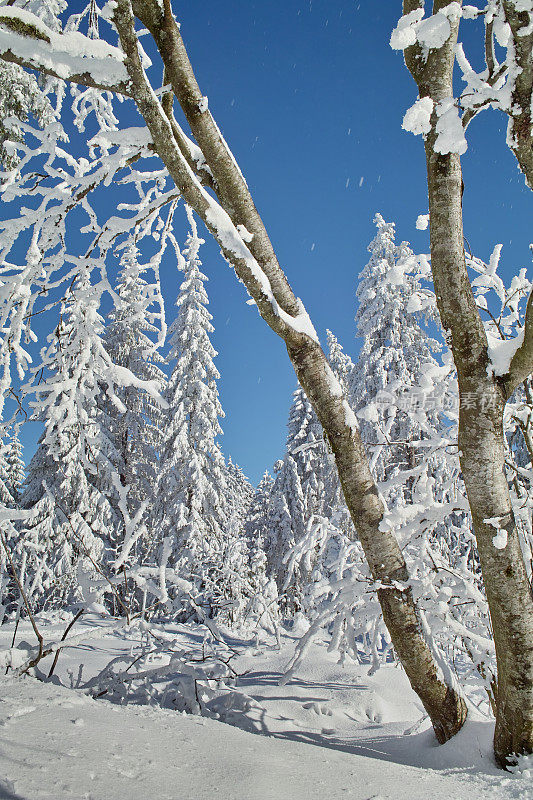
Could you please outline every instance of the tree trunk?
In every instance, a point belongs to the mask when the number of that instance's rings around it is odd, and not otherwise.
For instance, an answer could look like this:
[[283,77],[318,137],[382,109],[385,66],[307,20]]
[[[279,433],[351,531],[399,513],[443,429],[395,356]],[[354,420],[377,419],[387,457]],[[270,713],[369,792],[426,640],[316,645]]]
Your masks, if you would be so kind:
[[[473,297],[465,262],[462,216],[462,197],[463,187],[460,157],[455,153],[442,154],[435,152],[437,114],[434,107],[430,130],[425,143],[429,200],[432,270],[439,311],[443,327],[449,338],[458,374],[460,402],[459,429],[460,460],[474,526],[495,641],[498,675],[494,747],[497,764],[506,767],[512,754],[533,752],[533,601],[512,508],[505,468],[503,410],[511,389],[507,380],[493,376],[489,359],[487,337]],[[418,85],[421,97],[430,97],[436,106],[441,100],[453,98],[453,77],[454,49],[458,28],[456,21],[448,42],[438,50],[432,50],[425,60],[417,44],[406,50],[406,63]],[[493,541],[500,527],[507,540],[505,547],[496,547]],[[419,0],[405,0],[404,14],[421,6]],[[435,0],[434,13],[447,4],[447,0]]]

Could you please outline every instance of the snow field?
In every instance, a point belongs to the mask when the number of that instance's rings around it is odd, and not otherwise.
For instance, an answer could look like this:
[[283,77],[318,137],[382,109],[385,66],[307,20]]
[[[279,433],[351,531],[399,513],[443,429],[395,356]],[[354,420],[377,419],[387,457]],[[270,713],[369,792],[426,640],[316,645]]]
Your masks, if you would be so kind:
[[[419,703],[401,670],[388,664],[369,677],[368,666],[349,662],[343,668],[321,643],[315,644],[296,675],[283,687],[278,682],[294,647],[294,637],[283,635],[281,652],[266,634],[259,643],[233,637],[230,642],[237,652],[235,665],[241,676],[235,688],[254,700],[250,710],[235,711],[225,716],[235,724],[148,706],[119,706],[68,687],[81,672],[85,681],[115,656],[128,653],[135,644],[135,632],[124,631],[86,642],[61,653],[54,682],[44,683],[31,678],[2,678],[0,701],[0,798],[31,800],[140,800],[153,797],[169,800],[201,800],[216,797],[225,800],[309,800],[315,798],[366,800],[472,800],[476,798],[533,800],[532,782],[497,770],[491,757],[492,722],[472,713],[464,730],[445,746],[438,746],[422,715]],[[168,626],[184,645],[202,638],[203,632],[192,626]],[[57,619],[40,625],[47,639],[57,637],[65,628]],[[97,627],[111,628],[113,621],[92,618],[76,626],[77,633]],[[9,625],[0,630],[0,645],[8,646],[12,632]],[[32,639],[26,622],[19,631],[18,642]]]

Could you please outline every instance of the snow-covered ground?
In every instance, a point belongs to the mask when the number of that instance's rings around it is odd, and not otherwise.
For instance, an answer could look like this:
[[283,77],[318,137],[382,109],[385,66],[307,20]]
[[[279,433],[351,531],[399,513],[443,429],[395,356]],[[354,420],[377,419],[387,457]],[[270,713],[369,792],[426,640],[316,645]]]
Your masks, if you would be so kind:
[[[259,643],[234,638],[231,642],[237,653],[233,663],[239,675],[235,689],[250,698],[222,716],[233,724],[147,705],[118,705],[69,687],[78,680],[81,663],[84,682],[100,670],[112,657],[129,654],[139,629],[112,632],[114,621],[91,618],[77,624],[71,633],[88,632],[97,626],[103,635],[60,653],[55,683],[44,683],[32,678],[3,677],[0,690],[0,798],[60,800],[200,800],[216,796],[222,800],[310,800],[314,798],[366,800],[476,800],[480,798],[533,800],[532,779],[503,773],[496,769],[491,758],[491,723],[473,712],[464,730],[448,744],[438,747],[426,721],[417,726],[423,712],[402,671],[389,664],[370,677],[368,667],[348,662],[343,668],[321,643],[314,645],[295,677],[285,685],[278,683],[294,647],[294,637],[283,635],[281,652],[266,634]],[[170,629],[185,647],[202,641],[201,629],[175,625]],[[47,640],[60,638],[66,623],[40,622]],[[13,629],[4,625],[0,630],[0,648],[9,647]],[[28,625],[19,628],[18,641],[33,641]]]

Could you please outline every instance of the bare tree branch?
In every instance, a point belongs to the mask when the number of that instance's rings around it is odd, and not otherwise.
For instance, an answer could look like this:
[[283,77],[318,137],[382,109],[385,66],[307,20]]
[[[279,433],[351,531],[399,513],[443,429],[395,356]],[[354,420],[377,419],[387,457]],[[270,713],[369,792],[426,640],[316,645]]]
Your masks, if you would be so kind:
[[[85,608],[81,608],[73,618],[66,628],[62,636],[60,641],[64,642],[67,637],[69,632],[77,621],[83,614],[85,612]],[[52,677],[59,658],[60,653],[60,649],[57,649],[55,654],[54,659],[48,674],[48,680]]]

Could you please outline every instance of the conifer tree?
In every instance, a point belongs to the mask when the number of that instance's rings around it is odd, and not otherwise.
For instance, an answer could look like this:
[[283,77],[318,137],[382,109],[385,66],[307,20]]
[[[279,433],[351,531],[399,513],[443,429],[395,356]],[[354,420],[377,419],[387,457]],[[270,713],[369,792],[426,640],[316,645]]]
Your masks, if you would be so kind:
[[226,478],[227,482],[227,501],[229,518],[233,520],[242,534],[244,533],[247,519],[249,518],[250,508],[254,495],[253,489],[249,481],[240,466],[234,463],[230,457],[228,461],[226,470],[227,474]]
[[10,492],[15,501],[19,500],[20,491],[25,479],[25,466],[22,454],[22,445],[19,436],[19,427],[16,423],[12,429],[10,437],[6,447],[6,452],[5,456],[7,469],[7,484]]
[[302,606],[302,588],[308,577],[294,572],[290,576],[287,571],[287,560],[293,547],[303,539],[314,516],[328,513],[326,506],[326,485],[328,481],[328,470],[327,449],[320,424],[302,388],[298,387],[294,393],[289,415],[286,451],[283,461],[277,464],[277,475],[271,494],[269,513],[270,543],[268,548],[269,574],[275,577],[279,591],[285,593],[285,605],[288,611],[300,610]]
[[[327,516],[334,524],[338,530],[351,537],[355,535],[354,526],[344,500],[342,490],[333,458],[326,457],[324,465],[325,501],[324,510]],[[348,395],[354,367],[353,362],[349,355],[345,353],[342,346],[331,331],[327,329],[328,360],[334,374]]]
[[277,619],[277,598],[278,592],[276,582],[270,574],[267,551],[272,551],[272,540],[269,519],[269,511],[274,481],[269,472],[265,471],[252,497],[245,529],[249,552],[250,570],[250,586],[254,597],[253,608],[262,618],[266,615],[271,621]]
[[[143,502],[145,506],[152,503],[158,468],[158,457],[162,444],[162,407],[154,396],[136,385],[118,388],[116,395],[123,407],[119,410],[104,394],[101,425],[107,424],[107,434],[115,455],[115,467],[123,487],[128,516],[133,519]],[[139,252],[133,235],[126,242],[120,264],[116,305],[109,315],[109,323],[104,334],[104,345],[114,364],[128,369],[136,379],[150,382],[162,391],[167,377],[159,366],[163,361],[149,335],[158,331],[151,321],[151,308],[153,304],[155,287],[144,278],[147,268],[139,263]],[[114,489],[109,493],[113,502]]]
[[[426,369],[437,365],[432,353],[440,347],[421,327],[408,303],[416,294],[418,280],[408,272],[414,261],[414,255],[406,243],[395,245],[394,223],[387,223],[379,213],[373,218],[378,232],[368,247],[371,257],[359,277],[357,292],[359,306],[356,314],[357,334],[364,341],[350,379],[350,394],[352,405],[359,418],[362,439],[372,452],[371,463],[376,479],[382,482],[416,466],[416,452],[410,443],[420,439],[420,425],[416,416],[397,399],[405,387],[419,385]],[[391,494],[399,498],[400,490],[391,488]]]
[[274,484],[274,480],[268,471],[265,471],[254,493],[250,504],[248,516],[246,523],[245,530],[250,549],[253,550],[256,543],[260,546],[263,551],[268,550],[270,539],[269,532],[268,513],[271,495]]
[[36,399],[32,402],[35,417],[45,424],[36,453],[30,463],[21,503],[31,513],[21,532],[19,548],[27,553],[27,589],[38,607],[60,605],[79,599],[81,595],[79,570],[92,569],[92,564],[111,562],[121,522],[107,497],[98,487],[100,473],[113,474],[114,468],[109,458],[112,448],[98,420],[96,400],[103,384],[114,397],[113,366],[102,344],[103,321],[97,310],[100,302],[99,288],[91,285],[88,271],[82,271],[64,301],[61,321],[53,334],[48,337],[49,345],[44,354],[42,366],[48,373],[48,379],[36,387]]
[[333,333],[328,328],[326,332],[328,351],[328,361],[335,375],[341,384],[342,388],[347,390],[350,384],[352,374],[354,367],[353,361],[349,355],[345,353],[343,348]]
[[7,437],[9,432],[4,429],[3,436],[0,440],[0,504],[9,507],[13,506],[15,499],[13,491],[11,470],[9,461],[10,457],[10,441]]
[[190,229],[180,266],[184,276],[177,302],[178,315],[170,330],[171,337],[169,359],[175,362],[165,395],[169,408],[164,421],[164,441],[161,455],[154,523],[173,547],[170,561],[180,575],[194,584],[195,603],[201,605],[203,613],[212,616],[219,601],[214,588],[222,566],[229,509],[226,501],[227,483],[226,467],[217,439],[222,432],[219,421],[223,414],[218,396],[217,383],[219,374],[214,364],[216,353],[208,337],[214,330],[207,307],[208,299],[204,284],[207,278],[200,270],[199,248],[204,241],[199,237],[192,211],[186,207]]

